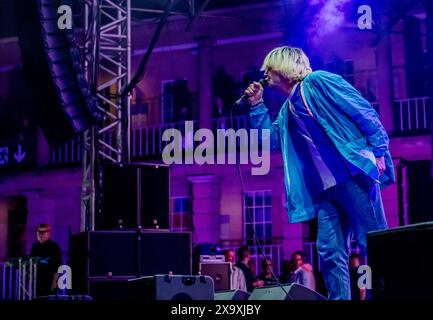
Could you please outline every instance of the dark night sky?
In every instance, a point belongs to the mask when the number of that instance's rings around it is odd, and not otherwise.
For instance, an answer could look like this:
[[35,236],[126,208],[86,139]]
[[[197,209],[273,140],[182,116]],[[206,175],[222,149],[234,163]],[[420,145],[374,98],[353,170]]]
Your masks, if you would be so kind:
[[[0,38],[17,36],[15,19],[14,18],[14,13],[13,2],[19,1],[22,3],[29,0],[0,0]],[[207,5],[206,9],[208,10],[231,7],[255,4],[255,3],[274,2],[281,1],[279,0],[211,0]],[[132,6],[135,7],[158,9],[163,9],[166,2],[159,0],[132,0]],[[181,0],[174,10],[179,11],[188,11],[187,0]],[[134,16],[137,18],[142,18],[148,16],[150,14],[134,12]],[[197,0],[196,5],[198,9],[204,0]],[[69,1],[76,2],[77,7],[79,5],[79,1],[75,0],[68,0]]]
[[16,24],[14,18],[13,4],[12,0],[0,0],[0,38],[8,37],[17,36],[16,28]]

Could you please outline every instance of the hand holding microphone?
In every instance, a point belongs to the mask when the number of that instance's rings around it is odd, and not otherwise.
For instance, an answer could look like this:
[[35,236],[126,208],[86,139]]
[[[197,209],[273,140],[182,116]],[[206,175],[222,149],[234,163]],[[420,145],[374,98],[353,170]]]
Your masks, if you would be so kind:
[[236,103],[237,104],[241,104],[246,102],[251,107],[263,102],[263,95],[264,87],[268,85],[267,81],[264,79],[262,79],[257,82],[255,81],[252,83],[245,89],[244,94]]

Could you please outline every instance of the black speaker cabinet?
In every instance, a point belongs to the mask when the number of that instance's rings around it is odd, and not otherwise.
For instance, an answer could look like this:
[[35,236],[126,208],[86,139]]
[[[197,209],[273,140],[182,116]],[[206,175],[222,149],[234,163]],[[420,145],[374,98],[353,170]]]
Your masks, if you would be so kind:
[[193,276],[189,275],[177,275],[159,274],[152,277],[144,277],[128,280],[128,298],[134,300],[181,300],[185,301],[190,300],[214,300],[214,285],[211,277],[200,275]]
[[[64,3],[59,0],[30,0],[25,2],[25,10],[21,10],[23,3],[19,1],[10,2],[11,5],[15,5],[16,28],[19,36],[20,53],[24,74],[31,97],[32,112],[37,118],[38,125],[43,131],[45,137],[51,146],[57,145],[62,143],[76,134],[90,128],[99,118],[99,114],[97,102],[90,89],[85,77],[83,58],[80,47],[75,39],[74,30],[60,29],[57,24],[59,6]],[[21,94],[28,95],[27,91]]]
[[169,169],[168,165],[144,164],[105,164],[103,168],[103,196],[102,213],[96,216],[95,226],[97,230],[135,229],[139,226],[144,229],[169,229]]
[[88,280],[88,295],[92,297],[92,299],[97,301],[104,300],[110,300],[115,301],[128,299],[128,278],[112,278],[98,279],[92,278]]
[[368,244],[368,264],[371,268],[372,282],[372,298],[376,300],[414,300],[433,299],[433,252],[430,247],[433,242],[433,222],[428,222],[375,232],[369,233],[367,238]]
[[288,285],[277,286],[279,285],[263,287],[254,289],[249,298],[249,300],[328,300],[318,293],[306,287],[299,284],[292,284]]
[[[87,281],[91,279],[95,280],[125,279],[171,272],[177,274],[191,274],[191,236],[190,232],[147,231],[141,230],[140,232],[128,231],[98,231],[81,233],[73,236],[70,243],[70,258],[73,275],[73,292],[80,294],[87,294],[89,285]],[[94,284],[99,287],[105,284]]]

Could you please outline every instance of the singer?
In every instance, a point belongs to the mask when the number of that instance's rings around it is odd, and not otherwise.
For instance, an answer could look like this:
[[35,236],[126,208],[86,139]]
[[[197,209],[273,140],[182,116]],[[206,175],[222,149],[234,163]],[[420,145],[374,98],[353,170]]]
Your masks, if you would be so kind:
[[262,98],[263,86],[255,81],[245,90],[246,102],[250,107],[251,128],[270,129],[271,148],[280,148],[283,159],[287,209],[290,222],[294,223],[308,220],[317,216],[318,220],[317,248],[330,300],[351,299],[348,263],[348,253],[350,241],[353,233],[364,259],[367,253],[366,242],[367,232],[387,228],[381,197],[379,190],[395,182],[394,169],[389,149],[389,138],[374,109],[355,88],[338,75],[323,71],[312,72],[308,58],[301,49],[285,46],[274,49],[267,54],[262,65],[268,85],[280,89],[287,94],[288,98],[281,108],[276,120],[272,123]]

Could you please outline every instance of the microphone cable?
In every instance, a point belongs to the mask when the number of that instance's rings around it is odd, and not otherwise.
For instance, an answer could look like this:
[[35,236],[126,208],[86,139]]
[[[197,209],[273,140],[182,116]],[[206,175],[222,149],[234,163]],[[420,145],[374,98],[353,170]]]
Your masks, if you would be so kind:
[[[286,295],[288,295],[288,291],[284,288],[284,284],[281,283],[271,267],[269,261],[266,256],[263,250],[263,247],[260,240],[257,235],[255,228],[252,228],[254,240],[258,247],[259,253],[266,262],[268,269],[272,275],[273,279],[275,280],[277,285],[281,288]],[[252,222],[253,221],[249,206],[248,205],[243,177],[241,171],[240,164],[238,160],[238,156],[236,154],[236,163],[237,171],[239,178],[242,190],[243,200],[249,220]],[[234,119],[233,118],[233,111],[236,106],[243,104],[246,97],[245,93],[239,100],[234,103],[231,109],[230,116],[231,127],[233,128]],[[262,79],[258,82],[263,85],[266,84],[266,80]],[[271,253],[272,256],[272,250]]]

